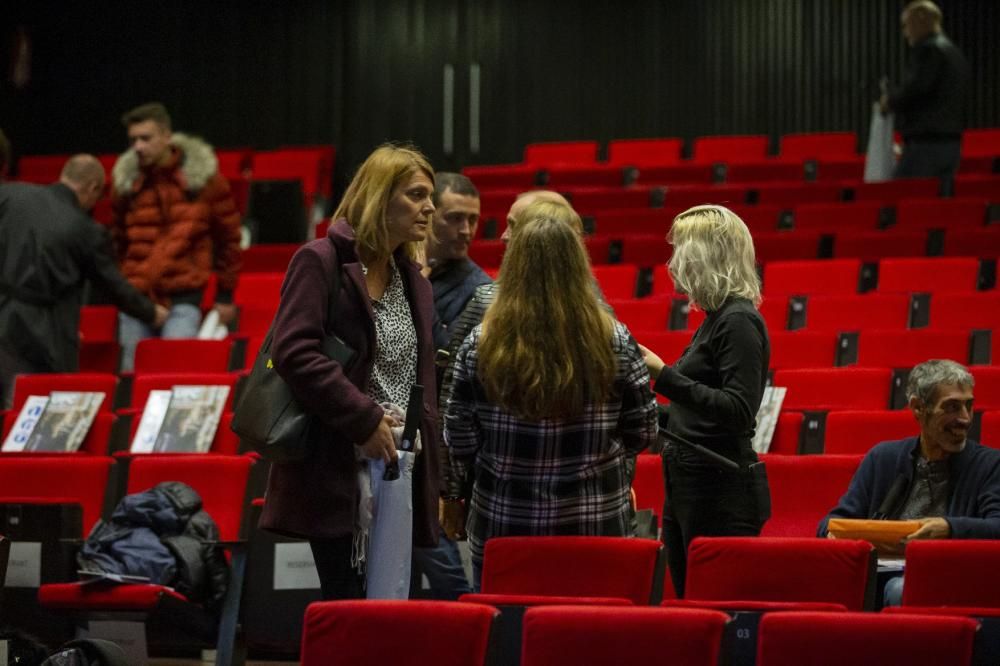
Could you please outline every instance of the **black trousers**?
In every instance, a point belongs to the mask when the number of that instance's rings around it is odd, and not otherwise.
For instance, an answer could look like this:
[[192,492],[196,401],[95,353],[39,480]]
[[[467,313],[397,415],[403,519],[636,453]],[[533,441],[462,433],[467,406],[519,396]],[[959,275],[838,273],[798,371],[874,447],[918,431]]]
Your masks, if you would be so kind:
[[351,564],[353,545],[353,535],[325,540],[309,540],[321,585],[323,600],[364,599],[365,595],[362,577]]
[[960,140],[947,141],[931,141],[915,139],[904,142],[902,154],[894,172],[894,178],[934,177],[950,181],[954,178],[960,163],[961,144]]
[[671,578],[678,597],[683,599],[685,588],[687,551],[691,541],[697,536],[758,536],[763,525],[759,512],[751,475],[745,470],[730,470],[704,463],[679,459],[675,452],[668,449],[663,460],[667,491],[664,507],[662,537],[666,549]]

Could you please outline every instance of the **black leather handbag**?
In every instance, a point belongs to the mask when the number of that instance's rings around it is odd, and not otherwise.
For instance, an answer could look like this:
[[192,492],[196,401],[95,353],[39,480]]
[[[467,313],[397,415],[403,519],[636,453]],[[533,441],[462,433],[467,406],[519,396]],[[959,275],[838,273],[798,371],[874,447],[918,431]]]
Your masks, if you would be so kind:
[[[271,357],[271,348],[274,325],[273,321],[257,354],[231,423],[232,430],[262,456],[274,462],[300,462],[309,457],[310,430],[317,425],[318,417],[305,411],[293,395],[285,380],[275,370]],[[336,335],[328,335],[323,344],[323,351],[326,356],[347,368],[355,356],[355,351]],[[337,261],[332,272],[327,319],[334,312],[340,281],[340,267]]]

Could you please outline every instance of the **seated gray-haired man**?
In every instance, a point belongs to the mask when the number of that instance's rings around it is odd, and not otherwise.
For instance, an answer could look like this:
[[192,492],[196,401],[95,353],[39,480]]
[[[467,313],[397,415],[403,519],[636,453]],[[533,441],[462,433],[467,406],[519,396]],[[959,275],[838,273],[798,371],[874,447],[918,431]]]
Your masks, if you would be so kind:
[[[818,527],[818,536],[826,536],[829,518],[881,518],[919,521],[922,526],[897,544],[884,544],[879,549],[883,555],[901,554],[910,540],[927,538],[1000,539],[1000,450],[985,447],[967,437],[972,420],[974,379],[968,369],[956,362],[947,360],[929,360],[912,369],[906,389],[909,406],[920,428],[920,436],[879,443],[865,455],[843,498]],[[886,585],[885,604],[900,603],[903,578],[896,577]]]

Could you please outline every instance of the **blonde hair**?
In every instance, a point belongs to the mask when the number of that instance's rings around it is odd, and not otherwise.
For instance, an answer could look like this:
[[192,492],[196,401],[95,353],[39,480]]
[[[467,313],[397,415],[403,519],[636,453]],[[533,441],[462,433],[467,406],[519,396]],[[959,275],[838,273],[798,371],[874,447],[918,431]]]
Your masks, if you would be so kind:
[[616,372],[616,360],[611,344],[614,322],[599,303],[594,288],[588,256],[574,225],[580,219],[570,207],[548,201],[537,201],[524,210],[517,232],[511,239],[502,262],[496,299],[485,314],[478,346],[478,377],[490,401],[520,418],[535,420],[579,415],[588,402],[602,402],[609,396]]
[[[392,253],[387,216],[388,205],[394,190],[420,170],[434,183],[434,171],[426,157],[414,147],[383,144],[374,150],[357,170],[333,216],[333,220],[344,219],[353,227],[362,258],[365,262],[377,262],[387,259]],[[416,242],[407,242],[404,247],[406,255],[412,259],[417,257],[419,253]]]
[[746,298],[758,306],[761,300],[760,280],[757,271],[752,237],[744,222],[727,207],[712,205],[704,205],[691,208],[675,217],[667,239],[675,247],[668,266],[675,282],[694,304],[706,311],[716,311],[731,297]]

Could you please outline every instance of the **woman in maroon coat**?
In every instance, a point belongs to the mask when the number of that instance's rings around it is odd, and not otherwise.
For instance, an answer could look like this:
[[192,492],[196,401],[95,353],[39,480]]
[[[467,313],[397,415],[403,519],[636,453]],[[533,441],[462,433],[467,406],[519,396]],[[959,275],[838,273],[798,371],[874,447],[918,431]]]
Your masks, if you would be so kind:
[[[314,429],[311,456],[303,462],[272,465],[260,527],[310,541],[325,599],[363,597],[362,578],[351,562],[359,494],[357,457],[393,461],[397,456],[388,418],[379,403],[390,402],[405,407],[412,384],[423,383],[425,400],[421,430],[424,447],[416,460],[413,478],[414,546],[435,546],[437,531],[438,485],[436,394],[432,338],[433,300],[431,288],[414,259],[418,244],[425,239],[432,217],[433,170],[423,155],[412,149],[385,144],[374,151],[360,167],[337,210],[327,238],[308,242],[295,254],[287,270],[274,327],[272,357],[276,368],[303,406],[318,417],[322,427]],[[332,332],[356,352],[346,368],[321,353],[323,340]],[[330,274],[337,270],[341,279],[334,312],[328,313]]]

